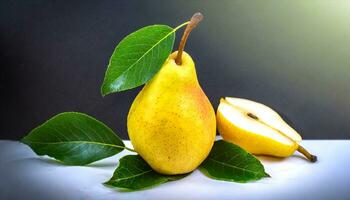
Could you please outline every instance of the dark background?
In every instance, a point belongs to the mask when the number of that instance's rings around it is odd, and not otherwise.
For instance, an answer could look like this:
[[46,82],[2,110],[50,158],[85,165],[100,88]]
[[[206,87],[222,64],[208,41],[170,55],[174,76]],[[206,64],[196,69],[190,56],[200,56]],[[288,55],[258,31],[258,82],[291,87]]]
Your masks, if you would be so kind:
[[[1,117],[0,135],[1,139],[18,139],[27,134],[30,130],[54,115],[64,111],[77,111],[87,113],[106,123],[124,138],[127,138],[126,125],[127,112],[134,98],[141,88],[101,97],[100,88],[109,58],[118,42],[126,35],[144,26],[154,24],[166,24],[174,27],[189,19],[194,12],[201,11],[204,15],[205,19],[191,35],[185,50],[192,55],[195,62],[200,83],[216,109],[220,96],[234,96],[247,98],[264,103],[276,109],[307,139],[335,139],[350,138],[350,5],[349,1],[203,1],[196,0],[164,1],[144,1],[126,0],[124,1],[83,1],[79,2],[57,1],[1,1],[0,14],[1,75],[0,80],[1,101],[0,108]],[[177,38],[181,37],[182,31],[177,34]]]

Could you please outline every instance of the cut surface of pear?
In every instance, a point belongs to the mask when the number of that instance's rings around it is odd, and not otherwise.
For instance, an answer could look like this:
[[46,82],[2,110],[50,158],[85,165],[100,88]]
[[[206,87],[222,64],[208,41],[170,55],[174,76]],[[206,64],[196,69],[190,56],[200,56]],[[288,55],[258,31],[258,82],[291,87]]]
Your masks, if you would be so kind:
[[260,103],[245,99],[239,98],[227,97],[221,99],[217,112],[217,122],[218,130],[222,137],[226,140],[236,144],[242,147],[251,153],[258,155],[270,155],[280,157],[287,157],[293,154],[297,150],[305,155],[312,162],[316,161],[316,156],[311,155],[303,148],[298,144],[302,139],[300,135],[281,118],[279,114],[267,106]]

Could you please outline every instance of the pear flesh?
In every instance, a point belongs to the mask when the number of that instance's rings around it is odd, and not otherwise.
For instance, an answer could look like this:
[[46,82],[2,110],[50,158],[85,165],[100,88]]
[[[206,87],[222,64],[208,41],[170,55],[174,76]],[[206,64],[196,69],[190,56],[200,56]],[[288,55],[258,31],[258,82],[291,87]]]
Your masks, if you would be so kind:
[[216,132],[216,119],[214,110],[210,102],[198,83],[195,67],[192,59],[187,53],[183,52],[181,66],[175,63],[177,52],[173,52],[169,57],[160,70],[144,87],[135,99],[131,107],[128,115],[127,124],[128,133],[134,148],[145,161],[156,171],[163,174],[182,174],[190,172],[197,168],[200,164],[208,155],[214,143]]
[[281,118],[279,114],[267,106],[260,103],[240,98],[227,97],[221,100],[217,112],[217,119],[218,131],[225,140],[237,144],[251,153],[258,155],[270,155],[280,157],[287,157],[293,154],[297,150],[304,154],[310,161],[315,162],[317,157],[312,155],[299,145],[302,139],[300,135]]

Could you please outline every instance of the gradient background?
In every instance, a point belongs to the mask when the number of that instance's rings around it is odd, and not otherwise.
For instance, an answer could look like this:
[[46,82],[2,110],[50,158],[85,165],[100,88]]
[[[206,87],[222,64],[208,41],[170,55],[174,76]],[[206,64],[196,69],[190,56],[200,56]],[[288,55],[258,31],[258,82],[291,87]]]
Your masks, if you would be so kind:
[[[159,0],[150,2],[133,0],[121,1],[84,1],[71,3],[60,1],[0,1],[0,61],[1,65],[0,82],[1,99],[0,110],[1,116],[0,139],[18,139],[25,135],[32,129],[57,113],[68,111],[77,111],[87,113],[106,123],[122,137],[127,139],[126,124],[127,112],[134,98],[141,88],[113,94],[103,98],[100,94],[100,88],[109,58],[119,41],[128,34],[144,26],[154,24],[166,24],[174,27],[190,18],[194,12],[201,11],[204,15],[205,19],[191,35],[185,50],[192,55],[196,64],[199,81],[216,109],[220,97],[227,96],[243,97],[264,103],[276,109],[307,139],[350,139],[350,1],[331,0],[327,1],[282,1],[278,0],[262,1],[201,1],[197,0],[163,1]],[[177,40],[181,37],[182,31],[177,34]]]

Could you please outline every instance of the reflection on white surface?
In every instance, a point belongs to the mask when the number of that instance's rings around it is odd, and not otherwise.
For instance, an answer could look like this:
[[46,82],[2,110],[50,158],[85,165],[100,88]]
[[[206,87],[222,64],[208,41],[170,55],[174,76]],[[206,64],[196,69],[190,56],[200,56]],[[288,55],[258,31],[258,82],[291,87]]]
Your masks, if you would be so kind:
[[106,187],[101,184],[110,178],[118,163],[118,159],[129,152],[125,151],[118,155],[103,160],[84,167],[62,165],[47,157],[37,157],[30,148],[18,142],[0,141],[0,199],[73,199],[191,199],[318,199],[350,199],[350,175],[348,171],[350,150],[350,140],[315,141],[303,141],[303,145],[318,156],[318,162],[313,164],[298,155],[285,159],[266,157],[260,157],[267,171],[272,177],[250,183],[242,184],[213,180],[206,177],[198,171],[193,172],[190,176],[178,181],[167,183],[151,189],[134,192],[122,192]]

